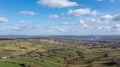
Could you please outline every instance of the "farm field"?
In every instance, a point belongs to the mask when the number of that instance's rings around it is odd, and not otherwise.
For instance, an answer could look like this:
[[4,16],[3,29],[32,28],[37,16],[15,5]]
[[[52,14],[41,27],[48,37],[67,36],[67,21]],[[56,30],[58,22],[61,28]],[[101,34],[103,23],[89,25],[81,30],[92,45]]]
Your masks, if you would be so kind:
[[120,49],[119,47],[113,48],[108,47],[102,48],[91,48],[87,46],[81,46],[83,47],[76,45],[66,45],[53,42],[47,40],[31,39],[18,39],[14,40],[1,40],[0,43],[0,67],[118,67],[120,62]]

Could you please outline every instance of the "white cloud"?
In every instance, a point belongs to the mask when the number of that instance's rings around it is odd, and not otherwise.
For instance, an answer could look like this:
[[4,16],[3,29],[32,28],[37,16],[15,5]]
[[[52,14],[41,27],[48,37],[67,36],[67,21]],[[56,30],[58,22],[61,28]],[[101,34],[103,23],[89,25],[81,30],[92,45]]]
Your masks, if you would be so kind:
[[96,10],[92,11],[91,10],[91,15],[93,15],[94,16],[98,14],[98,11]]
[[39,4],[44,6],[53,7],[61,8],[74,6],[78,6],[78,5],[76,2],[72,2],[68,0],[39,0],[38,3]]
[[113,26],[102,26],[104,27],[101,26],[97,27],[96,30],[101,31],[114,32],[119,32],[120,30],[120,24],[117,24]]
[[116,24],[116,28],[119,28],[120,30],[120,24]]
[[78,23],[83,24],[87,23],[86,22],[86,21],[81,19],[81,21],[80,19]]
[[113,21],[120,22],[120,14],[118,14],[114,16]]
[[21,30],[21,28],[16,26],[11,30]]
[[72,22],[68,22],[66,21],[59,24],[62,25],[74,25],[76,23]]
[[97,26],[96,30],[101,31],[111,31],[111,27],[109,26],[100,27],[102,26],[98,27]]
[[83,24],[83,28],[88,29],[86,28],[91,28],[87,25],[89,24]]
[[21,23],[25,23],[25,20],[20,20],[17,22]]
[[86,15],[84,14],[89,14],[90,11],[89,8],[84,8],[86,9],[82,9],[70,10],[68,11],[68,15],[77,16]]
[[55,19],[60,17],[56,14],[52,14],[48,17],[51,18]]
[[114,17],[115,16],[109,15],[102,15],[104,16],[96,17],[97,18],[92,17],[85,21],[89,22],[100,23],[108,23],[112,21]]
[[36,13],[32,11],[21,11],[20,14],[27,15],[33,15],[31,16],[36,15]]
[[111,28],[113,29],[111,30],[116,31],[120,31],[120,24],[117,24]]
[[108,22],[113,19],[113,16],[111,15],[105,15],[101,17],[101,21],[104,22]]
[[52,26],[47,28],[48,29],[50,29],[54,31],[64,32],[65,30],[56,26]]
[[69,29],[70,34],[71,33],[77,33],[75,32],[80,33],[83,31],[81,31],[81,27],[80,26],[76,26]]
[[93,10],[93,11],[88,8],[85,8],[83,9],[70,10],[68,11],[68,15],[75,16],[90,15],[97,15],[99,13],[95,10]]
[[8,22],[9,20],[8,19],[4,17],[0,17],[0,22],[5,23],[3,22]]
[[12,30],[21,31],[31,30],[35,30],[39,28],[39,26],[33,25],[27,25],[19,27],[15,26]]
[[100,19],[98,18],[92,18],[87,22],[99,23],[101,23]]
[[84,29],[90,28],[88,25],[86,20],[80,19],[78,22],[78,24],[81,24]]

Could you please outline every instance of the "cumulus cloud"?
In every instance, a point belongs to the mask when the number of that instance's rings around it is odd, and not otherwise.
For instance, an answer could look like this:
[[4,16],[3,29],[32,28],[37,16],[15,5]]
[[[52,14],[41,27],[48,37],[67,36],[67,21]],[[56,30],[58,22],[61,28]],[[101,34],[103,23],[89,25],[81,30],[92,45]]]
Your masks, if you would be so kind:
[[48,29],[56,31],[63,32],[65,31],[65,30],[56,26],[52,26],[50,27],[46,28]]
[[52,7],[61,8],[74,6],[78,6],[79,5],[75,2],[72,2],[68,0],[39,0],[37,3],[44,6]]
[[86,20],[80,19],[78,23],[81,24],[85,24],[87,22],[85,21]]
[[94,16],[98,14],[98,11],[96,10],[92,11],[91,10],[91,15],[93,15]]
[[87,25],[89,24],[83,24],[83,28],[86,29],[91,28]]
[[108,26],[100,27],[102,26],[98,27],[97,26],[96,30],[101,31],[111,31],[112,30],[110,26]]
[[86,20],[81,19],[79,20],[77,26],[78,24],[83,25],[81,26],[85,29],[90,28],[88,25]]
[[52,14],[48,17],[51,18],[55,19],[60,17],[56,14]]
[[36,15],[36,13],[32,11],[21,11],[20,14],[27,15],[33,15],[31,16]]
[[101,17],[101,21],[106,22],[108,22],[113,19],[113,16],[111,15],[105,15]]
[[97,18],[92,17],[86,21],[88,22],[101,23],[108,23],[112,21],[113,21],[114,16],[110,15],[102,15],[104,16],[96,17]]
[[93,10],[93,11],[88,8],[84,8],[82,9],[70,10],[68,11],[68,15],[75,16],[90,15],[97,15],[99,13],[95,10]]
[[12,29],[10,30],[20,31],[24,31],[31,30],[35,30],[39,28],[39,26],[33,25],[27,25],[23,26],[19,26],[21,27],[17,26],[16,26]]
[[113,29],[111,30],[116,31],[120,31],[120,24],[117,24],[111,28]]
[[8,19],[4,17],[0,17],[0,23],[8,22],[9,20]]
[[100,19],[98,18],[92,18],[87,22],[99,23],[101,23]]
[[113,21],[120,22],[120,14],[118,14],[114,16]]
[[101,31],[106,31],[109,32],[107,31],[112,32],[119,32],[120,30],[120,24],[117,24],[113,26],[101,26],[96,28],[96,30]]
[[72,22],[68,22],[66,21],[59,24],[62,25],[74,25],[76,23]]

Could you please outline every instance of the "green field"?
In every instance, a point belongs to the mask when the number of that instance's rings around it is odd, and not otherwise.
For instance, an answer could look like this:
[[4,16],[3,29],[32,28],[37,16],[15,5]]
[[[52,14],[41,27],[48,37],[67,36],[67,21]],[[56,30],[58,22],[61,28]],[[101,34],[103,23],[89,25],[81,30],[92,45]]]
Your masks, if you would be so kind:
[[38,39],[39,40],[34,40],[30,39],[24,40],[16,39],[18,40],[6,40],[0,41],[0,67],[118,67],[119,63],[120,55],[120,48],[108,48],[110,47],[102,48],[91,48],[84,46],[83,47],[79,46],[71,45],[67,45],[45,42]]

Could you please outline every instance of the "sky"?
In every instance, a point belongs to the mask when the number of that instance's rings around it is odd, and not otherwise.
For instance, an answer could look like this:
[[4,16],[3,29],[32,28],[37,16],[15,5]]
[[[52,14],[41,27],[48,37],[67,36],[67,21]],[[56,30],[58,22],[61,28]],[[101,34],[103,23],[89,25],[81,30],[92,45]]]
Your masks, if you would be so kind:
[[120,35],[120,8],[119,3],[120,5],[120,0],[0,0],[0,35]]

